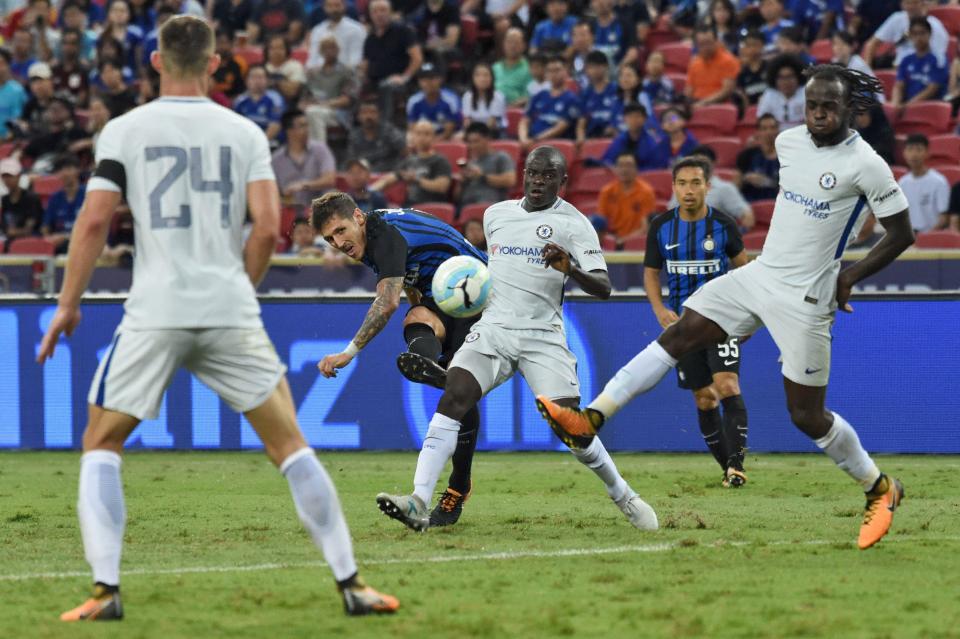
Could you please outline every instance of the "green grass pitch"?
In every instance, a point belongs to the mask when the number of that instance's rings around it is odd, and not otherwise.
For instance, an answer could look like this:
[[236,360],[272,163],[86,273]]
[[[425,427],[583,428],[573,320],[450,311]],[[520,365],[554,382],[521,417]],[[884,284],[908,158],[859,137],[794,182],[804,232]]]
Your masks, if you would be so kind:
[[720,489],[718,467],[705,455],[615,454],[623,476],[658,510],[662,529],[654,534],[636,532],[608,499],[599,480],[567,454],[479,454],[475,462],[474,493],[458,526],[415,534],[380,514],[373,499],[377,491],[408,491],[417,457],[414,453],[324,453],[320,455],[337,483],[363,574],[372,585],[401,598],[402,610],[393,618],[345,618],[328,570],[298,523],[285,482],[262,455],[243,453],[130,453],[123,468],[128,511],[123,584],[126,618],[122,623],[64,626],[56,616],[85,597],[89,584],[75,513],[78,460],[77,453],[0,453],[0,637],[231,637],[418,637],[772,637],[960,637],[960,534],[958,530],[960,458],[954,457],[880,457],[881,468],[903,479],[907,495],[890,535],[872,550],[858,551],[855,544],[863,502],[858,487],[823,456],[752,455],[748,460],[749,485],[738,491]]

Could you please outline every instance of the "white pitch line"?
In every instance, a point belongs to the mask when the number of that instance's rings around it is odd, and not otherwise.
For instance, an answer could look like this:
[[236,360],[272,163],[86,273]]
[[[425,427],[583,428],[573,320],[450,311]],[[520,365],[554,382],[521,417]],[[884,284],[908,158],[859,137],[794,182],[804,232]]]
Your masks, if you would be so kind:
[[[421,563],[444,563],[466,561],[500,561],[504,560],[598,556],[612,554],[645,553],[658,553],[687,547],[691,548],[733,546],[737,547],[798,545],[803,546],[842,544],[846,541],[820,539],[803,541],[781,540],[768,542],[732,541],[719,540],[712,542],[687,545],[680,541],[656,544],[630,545],[602,548],[582,548],[548,551],[511,551],[457,555],[443,555],[424,558],[378,559],[357,559],[361,565],[370,566]],[[174,568],[135,568],[123,571],[123,575],[155,575],[178,574],[226,573],[323,567],[327,563],[319,561],[280,563],[268,563],[233,566],[198,566]],[[65,571],[15,574],[0,574],[0,581],[20,581],[34,579],[59,579],[90,576],[90,571]],[[920,537],[903,536],[884,539],[883,544],[911,542],[960,542],[960,536],[934,537]]]

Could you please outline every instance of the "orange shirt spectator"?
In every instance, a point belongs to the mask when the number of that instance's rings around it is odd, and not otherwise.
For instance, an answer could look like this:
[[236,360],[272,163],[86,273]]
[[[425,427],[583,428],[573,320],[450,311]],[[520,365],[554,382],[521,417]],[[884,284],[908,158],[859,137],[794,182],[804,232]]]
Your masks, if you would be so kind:
[[604,186],[600,192],[598,205],[599,213],[606,219],[606,230],[611,233],[620,241],[644,235],[648,225],[648,216],[655,211],[656,205],[655,193],[652,187],[638,176],[636,159],[632,153],[627,152],[618,156],[614,169],[617,179]]
[[697,27],[695,38],[698,52],[689,64],[685,94],[695,102],[694,106],[722,102],[728,100],[736,85],[736,80],[740,70],[740,61],[719,43],[711,25],[702,25]]

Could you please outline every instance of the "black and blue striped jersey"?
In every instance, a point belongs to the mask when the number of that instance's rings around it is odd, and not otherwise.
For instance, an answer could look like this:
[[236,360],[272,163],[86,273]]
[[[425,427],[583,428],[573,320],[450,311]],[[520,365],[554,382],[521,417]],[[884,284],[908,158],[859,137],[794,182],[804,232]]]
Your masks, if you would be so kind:
[[683,302],[706,282],[727,272],[730,267],[730,260],[744,250],[743,242],[735,221],[726,214],[708,206],[707,216],[697,221],[682,221],[678,207],[652,218],[648,232],[644,266],[659,270],[666,268],[669,293],[666,305],[676,313],[680,313]]
[[439,265],[449,258],[460,255],[467,255],[487,263],[487,255],[469,243],[460,232],[448,224],[427,213],[413,209],[384,209],[371,211],[366,218],[367,243],[362,262],[373,269],[379,280],[389,277],[404,277],[404,287],[416,288],[426,297],[432,298],[432,277]]

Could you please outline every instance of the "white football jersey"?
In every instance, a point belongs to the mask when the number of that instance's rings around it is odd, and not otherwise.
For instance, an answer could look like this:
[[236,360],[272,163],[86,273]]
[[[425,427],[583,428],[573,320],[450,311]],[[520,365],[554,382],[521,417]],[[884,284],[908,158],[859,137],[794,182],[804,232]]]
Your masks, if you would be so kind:
[[488,266],[492,281],[490,298],[483,312],[483,321],[515,329],[563,328],[562,312],[563,292],[566,276],[555,269],[547,267],[541,252],[547,243],[554,243],[566,250],[584,271],[607,270],[596,232],[589,220],[574,207],[558,197],[556,204],[545,210],[530,213],[521,206],[522,200],[508,200],[493,205],[486,210],[483,223],[488,249]]
[[908,204],[888,165],[858,133],[853,133],[843,142],[835,146],[816,147],[805,125],[801,125],[780,134],[775,141],[780,165],[780,187],[769,231],[758,262],[781,283],[795,289],[797,294],[813,304],[835,307],[836,279],[840,269],[840,260],[845,248],[857,235],[870,209],[879,219],[907,210]]
[[132,286],[126,304],[122,327],[139,329],[234,327],[262,327],[256,293],[244,269],[242,232],[247,209],[246,188],[249,182],[274,179],[268,142],[263,132],[251,121],[204,98],[163,97],[108,122],[96,144],[97,171],[86,190],[124,191],[134,219],[135,251]]

